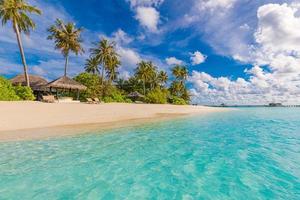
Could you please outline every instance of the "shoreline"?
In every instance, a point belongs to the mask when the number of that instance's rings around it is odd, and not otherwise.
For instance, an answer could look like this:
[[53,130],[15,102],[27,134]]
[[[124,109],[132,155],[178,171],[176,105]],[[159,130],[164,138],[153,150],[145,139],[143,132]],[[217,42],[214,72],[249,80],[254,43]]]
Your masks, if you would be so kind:
[[158,122],[164,120],[169,120],[182,117],[194,115],[201,115],[210,113],[227,111],[229,109],[198,106],[178,106],[172,105],[142,104],[126,104],[118,103],[91,105],[82,103],[72,104],[56,103],[58,104],[50,104],[38,102],[0,102],[0,142],[47,139],[68,136],[86,134],[95,131],[102,131],[116,128],[129,127],[154,122]]

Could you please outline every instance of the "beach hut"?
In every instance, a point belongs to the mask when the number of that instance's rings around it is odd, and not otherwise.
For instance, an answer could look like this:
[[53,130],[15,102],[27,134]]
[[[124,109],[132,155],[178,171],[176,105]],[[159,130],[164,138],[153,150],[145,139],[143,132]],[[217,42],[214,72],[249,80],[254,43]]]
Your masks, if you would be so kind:
[[59,78],[50,82],[45,86],[50,89],[50,93],[51,92],[55,91],[57,95],[58,91],[69,91],[69,93],[72,91],[76,91],[77,93],[77,101],[79,98],[79,92],[87,89],[87,87],[66,76],[63,76]]
[[[32,90],[36,93],[37,92],[44,91],[46,86],[48,82],[47,80],[39,76],[35,75],[29,75],[30,86]],[[10,80],[12,84],[12,85],[17,86],[17,85],[26,86],[26,82],[24,74],[20,74],[11,79]]]
[[127,95],[127,97],[134,101],[142,100],[146,97],[145,96],[136,91],[135,92],[131,92],[131,93]]

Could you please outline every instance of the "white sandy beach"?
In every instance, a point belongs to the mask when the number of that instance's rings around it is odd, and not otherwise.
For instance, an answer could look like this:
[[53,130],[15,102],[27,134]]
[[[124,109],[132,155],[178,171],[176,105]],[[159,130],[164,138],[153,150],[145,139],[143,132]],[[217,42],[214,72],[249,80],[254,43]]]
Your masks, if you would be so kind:
[[[81,125],[97,124],[98,128],[104,127],[117,126],[125,123],[151,120],[176,117],[184,115],[197,114],[204,114],[214,112],[224,111],[224,109],[199,106],[186,106],[164,105],[142,104],[123,104],[119,103],[103,104],[94,105],[82,103],[58,103],[50,104],[38,102],[0,102],[0,140],[24,138],[31,139],[29,138],[43,137],[43,135],[35,136],[32,134],[23,134],[27,132],[31,133],[35,131],[29,131],[27,130],[45,128],[69,126],[70,128]],[[60,135],[59,131],[55,131],[55,136]],[[51,136],[51,132],[46,135]]]

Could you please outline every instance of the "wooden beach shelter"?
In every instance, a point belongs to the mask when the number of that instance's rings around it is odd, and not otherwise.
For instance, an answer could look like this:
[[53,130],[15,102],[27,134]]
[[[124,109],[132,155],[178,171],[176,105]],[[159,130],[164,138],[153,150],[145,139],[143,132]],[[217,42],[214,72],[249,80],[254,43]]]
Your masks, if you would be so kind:
[[87,89],[87,87],[66,76],[63,76],[53,81],[50,82],[45,86],[50,89],[50,93],[51,91],[52,93],[53,89],[57,92],[56,93],[60,90],[61,91],[67,91],[71,92],[72,91],[76,91],[77,93],[77,101],[79,98],[79,92]]
[[[35,75],[29,75],[30,86],[33,91],[36,92],[44,91],[46,86],[48,82],[47,80],[39,76]],[[12,84],[12,85],[17,86],[17,85],[26,86],[26,82],[24,74],[20,74],[11,79],[10,80]]]
[[140,100],[145,98],[145,96],[136,91],[135,92],[131,92],[131,93],[126,96],[134,101]]

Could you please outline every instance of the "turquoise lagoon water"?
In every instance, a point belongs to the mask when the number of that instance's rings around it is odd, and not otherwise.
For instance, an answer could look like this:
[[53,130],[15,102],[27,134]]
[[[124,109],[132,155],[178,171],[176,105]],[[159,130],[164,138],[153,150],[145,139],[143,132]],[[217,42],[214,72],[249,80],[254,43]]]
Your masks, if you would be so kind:
[[191,117],[133,127],[111,130],[105,134],[93,133],[87,135],[40,141],[35,141],[0,143],[0,199],[139,199],[209,199],[214,200],[235,199],[239,200],[256,199],[269,199],[300,200],[300,109],[294,108],[248,108],[222,113],[210,114],[205,116]]

